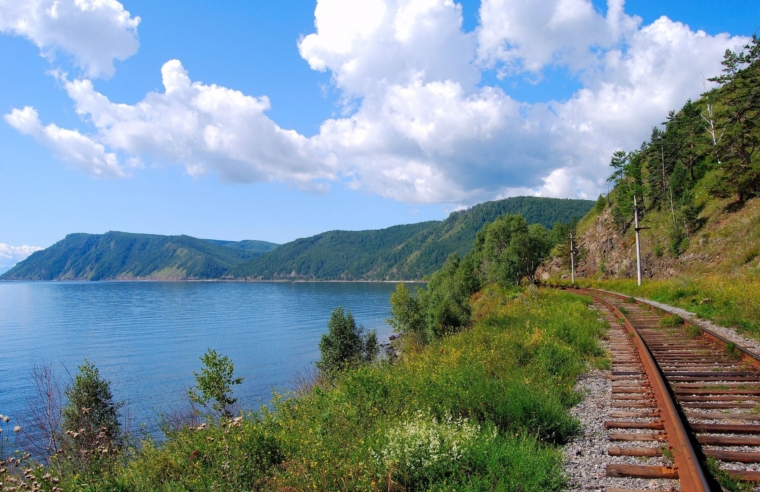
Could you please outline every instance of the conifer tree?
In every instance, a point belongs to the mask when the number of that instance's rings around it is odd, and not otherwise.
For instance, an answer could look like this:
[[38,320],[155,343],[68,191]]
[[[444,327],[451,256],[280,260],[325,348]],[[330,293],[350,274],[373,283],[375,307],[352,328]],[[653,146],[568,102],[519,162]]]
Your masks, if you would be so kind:
[[62,427],[65,434],[64,450],[69,458],[82,469],[89,469],[93,458],[113,450],[122,444],[122,434],[119,420],[122,403],[114,401],[109,382],[100,376],[99,370],[90,361],[85,360],[71,385],[65,392],[67,400],[62,412]]
[[374,330],[367,331],[361,326],[357,326],[354,318],[349,309],[344,312],[342,306],[334,309],[328,322],[328,333],[322,335],[319,345],[321,358],[316,364],[318,369],[323,373],[329,376],[333,376],[345,369],[363,363],[371,362],[378,354],[378,347],[377,336]]
[[[760,163],[752,161],[754,153],[760,144],[760,42],[755,34],[750,42],[740,54],[726,49],[723,62],[723,74],[708,80],[722,85],[708,94],[711,98],[721,100],[716,113],[721,132],[721,140],[717,145],[720,162],[719,168],[723,171],[726,191],[734,193],[740,203],[760,193]],[[716,194],[720,196],[723,190],[715,189]]]

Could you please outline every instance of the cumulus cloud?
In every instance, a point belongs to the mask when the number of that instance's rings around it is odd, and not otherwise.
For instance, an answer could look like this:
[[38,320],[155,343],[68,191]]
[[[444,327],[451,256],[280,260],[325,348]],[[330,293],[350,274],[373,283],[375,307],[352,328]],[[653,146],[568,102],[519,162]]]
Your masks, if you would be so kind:
[[58,158],[73,164],[80,170],[93,176],[105,178],[118,178],[126,176],[115,153],[106,151],[104,146],[77,131],[60,128],[54,124],[43,126],[35,109],[31,107],[26,107],[22,110],[16,109],[5,116],[5,121],[21,133],[32,136],[39,142],[50,148]]
[[137,27],[140,21],[140,17],[133,17],[117,0],[0,0],[0,33],[26,37],[39,47],[43,56],[52,60],[57,52],[61,51],[73,56],[75,64],[84,70],[88,77],[111,77],[114,72],[113,60],[124,60],[136,53],[139,47],[137,36]]
[[43,249],[42,247],[24,245],[22,246],[12,246],[4,243],[0,243],[0,269],[6,269],[15,266],[15,264],[25,259],[33,253]]
[[[748,38],[723,34],[711,36],[664,17],[644,27],[640,18],[625,14],[623,0],[610,0],[605,16],[587,0],[542,0],[527,3],[517,0],[482,0],[479,26],[473,35],[462,32],[460,7],[448,0],[384,0],[368,35],[339,36],[331,31],[345,29],[339,21],[346,13],[339,0],[319,0],[315,24],[317,32],[301,40],[301,54],[313,67],[332,71],[335,85],[347,94],[362,96],[357,111],[349,117],[326,121],[317,139],[335,153],[356,175],[357,185],[376,193],[411,202],[469,202],[528,191],[543,196],[593,197],[604,189],[610,155],[615,150],[636,148],[670,109],[675,109],[704,90],[703,79],[719,72],[724,49],[739,49]],[[496,70],[503,77],[529,76],[535,80],[546,67],[564,67],[585,86],[566,100],[529,104],[515,101],[505,89],[477,85],[482,70]],[[406,45],[408,40],[427,39],[433,46]],[[333,40],[351,39],[339,44]]]
[[76,111],[95,126],[97,132],[94,138],[102,145],[135,156],[147,155],[161,161],[182,164],[190,175],[198,175],[213,170],[224,179],[235,182],[254,182],[278,180],[306,188],[319,187],[318,180],[332,180],[336,178],[334,169],[309,140],[296,132],[280,128],[264,113],[271,107],[268,97],[252,97],[235,90],[191,81],[187,72],[178,60],[171,60],[162,67],[164,93],[151,92],[141,101],[133,105],[113,103],[105,96],[95,90],[91,81],[84,79],[64,82],[64,87],[75,104]]
[[[704,90],[703,79],[719,72],[724,49],[738,50],[748,39],[724,34],[712,36],[665,17],[648,25],[625,12],[623,0],[610,0],[605,13],[596,9],[589,0],[481,0],[479,28],[469,33],[463,32],[461,6],[449,0],[317,0],[314,31],[297,42],[300,55],[315,70],[331,72],[333,85],[341,94],[342,115],[322,122],[319,133],[309,138],[279,126],[266,115],[271,103],[266,96],[249,96],[233,89],[192,81],[178,60],[168,61],[162,69],[164,92],[150,93],[136,105],[114,103],[96,90],[88,78],[62,82],[82,118],[93,125],[94,133],[87,135],[50,125],[43,127],[33,108],[12,111],[5,119],[20,131],[31,135],[89,173],[118,176],[127,174],[117,155],[128,163],[146,157],[179,164],[195,175],[211,171],[234,182],[281,181],[303,188],[324,189],[331,181],[407,202],[464,204],[518,194],[593,198],[606,187],[609,157],[614,150],[636,148],[664,116]],[[510,81],[527,77],[538,84],[545,68],[564,68],[584,86],[565,100],[523,103],[509,95]],[[482,73],[493,70],[505,80],[501,87],[482,84]]]

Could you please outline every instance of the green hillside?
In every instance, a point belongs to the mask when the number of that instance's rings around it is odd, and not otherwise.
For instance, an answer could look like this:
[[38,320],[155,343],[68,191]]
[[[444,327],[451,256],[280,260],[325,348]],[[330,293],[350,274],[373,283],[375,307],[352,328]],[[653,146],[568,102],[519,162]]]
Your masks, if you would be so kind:
[[463,256],[471,249],[477,231],[503,214],[522,214],[529,223],[539,223],[550,229],[556,222],[570,222],[573,217],[583,217],[593,206],[593,201],[528,197],[515,197],[481,204],[467,210],[454,212],[445,221],[434,221],[370,231],[332,231],[287,243],[276,250],[230,270],[229,274],[235,278],[266,279],[285,278],[331,280],[381,280],[420,279],[440,268],[451,252]]
[[695,101],[687,101],[680,110],[670,112],[662,127],[654,127],[650,138],[637,150],[615,152],[611,160],[613,191],[577,225],[581,252],[577,270],[582,277],[615,278],[632,278],[636,276],[635,230],[633,226],[634,194],[638,204],[640,225],[645,227],[640,236],[643,277],[648,278],[717,278],[734,277],[742,275],[755,279],[760,271],[760,155],[756,150],[760,147],[760,43],[755,39],[740,53],[726,52],[723,74],[709,79],[719,85]]
[[188,236],[166,236],[112,232],[100,235],[84,234],[71,234],[51,247],[35,253],[1,276],[0,280],[103,280],[126,279],[216,279],[229,278],[262,280],[283,279],[336,280],[377,280],[420,279],[440,268],[451,252],[464,256],[471,248],[477,231],[504,213],[523,214],[529,223],[538,223],[550,228],[555,222],[570,222],[573,217],[581,217],[594,205],[593,201],[522,197],[479,204],[469,210],[454,212],[445,221],[432,221],[367,231],[330,231],[312,237],[299,239],[281,246],[263,241],[233,241],[198,239]]
[[206,239],[204,240],[217,245],[235,249],[243,250],[255,253],[264,254],[272,251],[281,245],[264,241],[252,240],[232,241],[220,240]]
[[79,233],[67,235],[63,240],[44,250],[35,253],[1,276],[1,280],[98,280],[121,279],[205,279],[220,278],[231,266],[258,256],[261,252],[245,249],[246,244],[239,246],[219,245],[211,241],[185,236],[167,236],[113,232],[100,235]]

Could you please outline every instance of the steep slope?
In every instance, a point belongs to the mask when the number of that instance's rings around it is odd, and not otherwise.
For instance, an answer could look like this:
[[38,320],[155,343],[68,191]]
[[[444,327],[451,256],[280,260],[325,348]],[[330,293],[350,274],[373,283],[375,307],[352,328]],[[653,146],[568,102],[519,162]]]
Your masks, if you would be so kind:
[[109,232],[101,235],[87,234],[71,234],[51,247],[35,253],[1,276],[1,280],[99,280],[122,279],[208,279],[221,277],[231,266],[258,256],[260,252],[247,250],[241,247],[229,247],[205,240],[184,236],[165,236],[116,232]]
[[[635,195],[639,211],[643,276],[653,278],[712,276],[744,278],[756,278],[760,270],[760,151],[760,92],[760,40],[754,37],[741,54],[725,52],[723,75],[708,79],[719,84],[696,101],[689,101],[678,111],[671,111],[662,128],[654,128],[650,139],[633,152],[617,151],[611,158],[611,179],[616,184],[607,201],[603,200],[578,224],[578,242],[580,246],[578,269],[580,276],[603,278],[636,278],[635,232],[633,225]],[[568,274],[565,255],[554,260],[545,273],[546,277]]]
[[557,222],[570,222],[573,217],[581,217],[594,205],[593,201],[526,197],[515,197],[476,205],[468,210],[453,212],[446,220],[399,226],[373,231],[333,231],[287,243],[276,250],[230,270],[229,275],[236,278],[259,279],[276,279],[281,278],[331,280],[404,280],[420,279],[441,267],[448,256],[453,253],[463,256],[471,249],[477,231],[504,213],[523,214],[529,223],[538,223],[550,228]]
[[[642,274],[646,278],[695,277],[707,274],[726,276],[760,275],[760,198],[749,199],[739,210],[733,210],[733,199],[719,199],[709,196],[702,183],[696,190],[696,201],[704,208],[699,217],[702,225],[698,230],[684,236],[677,245],[673,245],[672,212],[666,209],[645,211],[639,225],[648,228],[641,231]],[[610,207],[606,207],[601,213],[592,210],[578,225],[578,242],[580,250],[576,271],[577,277],[596,278],[636,278],[635,232],[631,226],[624,232],[614,222]],[[569,266],[564,259],[556,258],[546,269],[544,278],[555,276],[569,276]]]

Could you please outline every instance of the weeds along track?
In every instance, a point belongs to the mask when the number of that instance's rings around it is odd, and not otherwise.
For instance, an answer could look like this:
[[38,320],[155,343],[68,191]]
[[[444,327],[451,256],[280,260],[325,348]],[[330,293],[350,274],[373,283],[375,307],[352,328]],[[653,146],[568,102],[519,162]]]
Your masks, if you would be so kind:
[[[672,485],[663,487],[687,491],[720,490],[717,480],[760,482],[760,395],[760,358],[708,330],[666,314],[647,304],[628,297],[594,289],[568,289],[573,292],[589,296],[610,322],[610,353],[612,364],[612,420],[605,422],[612,445],[607,449],[610,456],[635,456],[641,459],[642,465],[608,464],[606,476],[672,480]],[[673,466],[647,465],[645,461],[664,456],[674,462]]]

